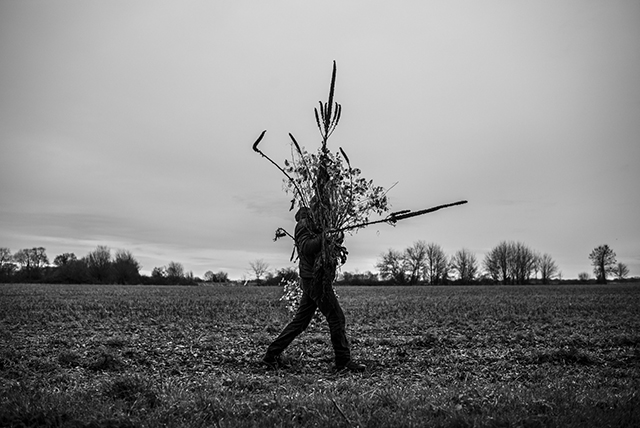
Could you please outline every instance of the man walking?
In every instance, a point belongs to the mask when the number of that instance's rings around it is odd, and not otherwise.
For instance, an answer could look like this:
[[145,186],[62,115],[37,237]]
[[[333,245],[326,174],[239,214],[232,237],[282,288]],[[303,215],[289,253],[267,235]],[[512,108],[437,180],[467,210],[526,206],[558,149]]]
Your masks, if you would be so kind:
[[[353,361],[351,357],[349,345],[346,335],[344,315],[332,287],[324,287],[321,281],[314,277],[314,269],[321,255],[322,247],[322,233],[313,223],[309,207],[301,207],[295,216],[297,224],[295,230],[295,241],[299,258],[299,271],[303,293],[298,309],[294,317],[268,348],[262,362],[271,368],[277,368],[285,366],[281,359],[281,354],[295,338],[307,328],[317,309],[321,311],[329,324],[331,340],[335,355],[335,371],[344,371],[363,372],[366,367]],[[327,239],[326,244],[331,245],[340,244],[345,237],[342,232]]]

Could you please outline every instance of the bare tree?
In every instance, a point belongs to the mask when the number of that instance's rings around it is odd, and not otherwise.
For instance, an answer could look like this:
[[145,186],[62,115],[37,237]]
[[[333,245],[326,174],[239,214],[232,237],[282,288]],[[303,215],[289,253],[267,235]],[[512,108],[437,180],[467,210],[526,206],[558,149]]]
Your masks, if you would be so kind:
[[38,248],[24,249],[20,250],[14,255],[14,259],[23,269],[28,270],[38,269],[44,267],[49,263],[45,248],[41,247],[36,247]]
[[92,277],[99,282],[109,282],[111,275],[111,253],[109,247],[99,245],[96,249],[88,254],[85,259],[87,266]]
[[502,241],[495,247],[488,252],[485,256],[483,263],[486,270],[489,275],[494,281],[506,284],[511,282],[511,278],[512,252],[511,248],[512,244],[505,241]]
[[207,282],[221,283],[225,283],[229,281],[227,272],[220,271],[217,273],[212,272],[214,271],[208,270],[204,275],[204,280]]
[[385,253],[381,254],[379,262],[375,266],[379,271],[383,279],[389,280],[393,283],[398,284],[403,284],[406,280],[404,255],[399,251],[390,249]]
[[522,242],[511,243],[512,258],[511,256],[512,266],[512,279],[518,284],[524,284],[528,283],[537,266],[537,258],[534,252]]
[[578,280],[582,282],[585,282],[589,280],[589,274],[586,272],[582,272],[578,274]]
[[426,270],[426,260],[427,246],[424,241],[418,241],[404,251],[404,256],[410,284],[416,284],[423,277]]
[[594,275],[599,283],[605,284],[607,280],[607,276],[612,273],[616,265],[616,255],[610,247],[607,244],[596,247],[588,256],[592,263]]
[[502,241],[485,256],[484,263],[485,268],[494,281],[506,284],[514,283],[517,284],[523,284],[527,283],[538,268],[538,258],[532,250],[523,243]]
[[167,277],[166,267],[162,266],[163,267],[155,267],[153,268],[151,276],[157,280],[165,278]]
[[123,284],[133,284],[138,282],[140,278],[139,272],[140,268],[140,264],[134,257],[130,251],[124,250],[117,250],[113,264],[113,269],[116,282]]
[[31,248],[30,253],[33,260],[33,264],[36,269],[44,268],[49,264],[49,260],[45,248],[41,247]]
[[[222,271],[218,271],[216,274],[216,282],[224,283],[228,283],[229,281],[229,277],[227,272]],[[295,273],[296,273],[297,276],[297,270]]]
[[77,261],[77,256],[73,253],[64,253],[55,257],[53,262],[56,266],[60,267],[66,265],[71,262]]
[[36,247],[29,249],[21,249],[14,254],[13,259],[20,267],[21,270],[29,277],[38,277],[41,273],[42,268],[48,265],[49,263],[45,248],[41,247]]
[[5,263],[11,262],[12,260],[12,256],[9,248],[4,247],[0,247],[0,266],[1,266]]
[[22,250],[18,250],[13,256],[13,259],[17,264],[21,270],[29,270],[30,268],[30,263],[31,261],[28,254],[28,250],[26,249],[20,249]]
[[538,267],[541,275],[541,279],[543,284],[549,284],[550,280],[558,273],[558,268],[555,262],[551,256],[547,252],[538,258]]
[[166,274],[168,278],[173,279],[180,279],[184,277],[185,276],[184,269],[183,265],[181,263],[172,261],[167,265],[166,272]]
[[426,248],[425,258],[426,266],[425,275],[428,282],[433,285],[441,283],[447,273],[447,267],[448,263],[447,258],[441,246],[435,243],[429,243]]
[[613,272],[613,274],[615,274],[617,278],[621,280],[626,278],[629,274],[629,270],[626,264],[620,262],[614,267]]
[[257,282],[260,282],[263,276],[267,273],[269,269],[269,265],[262,259],[257,259],[257,260],[250,262],[250,267],[254,274]]
[[12,275],[16,267],[14,263],[14,258],[9,248],[2,247],[0,250],[0,276],[7,276]]
[[478,272],[478,266],[475,254],[464,248],[455,253],[451,260],[451,267],[457,274],[458,279],[465,284],[469,284],[473,282]]

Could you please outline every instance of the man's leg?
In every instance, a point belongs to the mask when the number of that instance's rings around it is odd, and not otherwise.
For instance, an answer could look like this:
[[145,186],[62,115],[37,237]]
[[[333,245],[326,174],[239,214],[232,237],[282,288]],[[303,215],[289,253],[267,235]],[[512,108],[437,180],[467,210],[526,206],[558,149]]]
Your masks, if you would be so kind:
[[332,289],[327,293],[319,306],[320,310],[326,318],[330,329],[331,340],[335,354],[335,358],[336,366],[340,367],[346,365],[351,359],[349,344],[346,334],[346,320],[343,312]]
[[267,349],[265,359],[270,358],[274,358],[282,353],[295,338],[307,328],[316,311],[317,307],[316,303],[310,298],[306,292],[304,291],[297,311],[294,317],[288,325],[283,330]]

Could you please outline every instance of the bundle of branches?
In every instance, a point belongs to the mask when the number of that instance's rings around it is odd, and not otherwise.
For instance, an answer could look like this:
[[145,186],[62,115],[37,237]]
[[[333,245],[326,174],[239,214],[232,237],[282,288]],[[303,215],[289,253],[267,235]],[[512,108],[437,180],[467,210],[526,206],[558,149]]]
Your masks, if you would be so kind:
[[292,195],[291,208],[305,206],[310,208],[314,222],[326,231],[355,230],[365,227],[372,212],[381,215],[388,210],[387,190],[380,186],[374,186],[373,181],[362,178],[360,169],[352,167],[342,149],[335,153],[330,152],[325,145],[315,153],[310,153],[296,143],[291,144],[294,148],[291,161],[285,160],[285,170],[292,179],[285,179],[284,184],[285,190]]
[[[291,208],[304,207],[309,208],[315,232],[321,236],[322,249],[314,268],[315,284],[322,284],[322,295],[331,287],[335,277],[337,267],[346,261],[347,251],[342,244],[343,234],[336,231],[347,230],[354,231],[366,225],[371,214],[375,213],[381,215],[388,210],[387,193],[385,189],[362,177],[360,169],[352,167],[349,159],[342,148],[335,152],[330,151],[327,144],[341,117],[342,107],[334,99],[336,75],[336,64],[334,60],[328,102],[319,102],[319,108],[314,108],[316,122],[322,138],[321,146],[313,154],[300,146],[293,135],[289,134],[291,141],[291,161],[285,160],[283,169],[257,148],[265,133],[264,131],[254,144],[253,149],[269,160],[285,174],[284,186],[286,191],[292,195]],[[277,229],[276,238],[287,235],[283,229]]]
[[327,143],[340,120],[342,109],[341,105],[334,101],[336,74],[336,64],[334,60],[328,102],[319,102],[319,108],[314,109],[316,123],[322,137],[322,143],[317,153],[311,154],[301,148],[291,133],[292,149],[292,163],[285,162],[286,171],[294,180],[285,180],[285,188],[293,194],[292,207],[296,205],[309,207],[312,219],[322,239],[322,249],[314,267],[315,284],[322,285],[322,297],[332,285],[338,266],[346,262],[347,250],[342,244],[342,235],[331,232],[362,223],[366,223],[370,214],[374,212],[381,214],[387,210],[387,199],[385,190],[360,176],[360,170],[351,167],[349,159],[342,148],[334,154],[330,152]]

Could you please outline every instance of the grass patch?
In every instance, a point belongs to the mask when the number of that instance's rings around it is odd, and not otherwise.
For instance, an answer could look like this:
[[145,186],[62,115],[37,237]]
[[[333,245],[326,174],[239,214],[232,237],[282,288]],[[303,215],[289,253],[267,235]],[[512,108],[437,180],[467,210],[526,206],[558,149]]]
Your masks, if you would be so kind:
[[4,310],[0,315],[0,426],[122,427],[189,426],[200,427],[267,426],[372,427],[633,426],[640,422],[640,286],[632,284],[602,286],[470,287],[343,287],[339,289],[355,357],[369,366],[364,374],[336,375],[330,371],[333,358],[326,325],[320,325],[298,337],[285,355],[292,368],[268,372],[258,363],[266,347],[289,319],[285,308],[278,303],[279,288],[254,288],[1,285],[0,294]]

